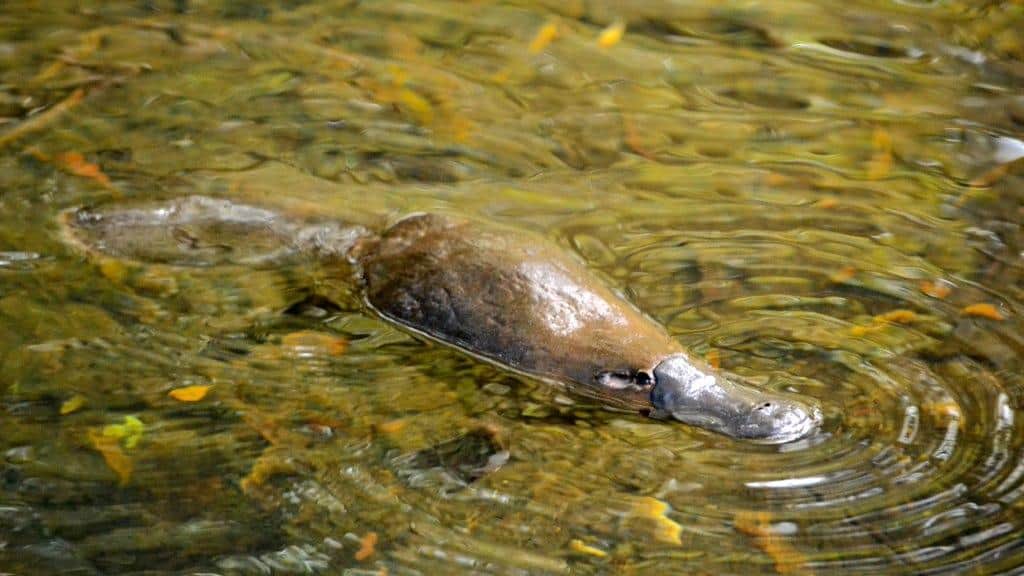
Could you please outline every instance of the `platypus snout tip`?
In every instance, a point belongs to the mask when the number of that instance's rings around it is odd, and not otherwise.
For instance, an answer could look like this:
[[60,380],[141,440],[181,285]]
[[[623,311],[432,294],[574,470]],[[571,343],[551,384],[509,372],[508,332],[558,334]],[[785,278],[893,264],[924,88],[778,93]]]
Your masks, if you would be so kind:
[[785,398],[776,398],[771,400],[766,400],[753,408],[746,418],[740,418],[736,436],[742,438],[759,442],[777,444],[792,442],[807,437],[819,429],[822,419],[821,409],[796,400]]
[[650,397],[655,417],[670,418],[732,437],[761,443],[776,444],[791,442],[807,437],[817,431],[822,421],[821,410],[817,407],[789,397],[772,394],[733,382],[719,375],[696,366],[684,355],[666,358],[654,370],[655,383]]

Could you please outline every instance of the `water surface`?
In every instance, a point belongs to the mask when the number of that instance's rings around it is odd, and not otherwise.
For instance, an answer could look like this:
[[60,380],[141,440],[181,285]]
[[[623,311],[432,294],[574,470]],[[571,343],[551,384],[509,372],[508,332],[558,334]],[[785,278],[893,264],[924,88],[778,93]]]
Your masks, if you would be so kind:
[[[1021,4],[910,1],[812,2],[523,1],[519,2],[177,2],[6,2],[0,13],[0,571],[18,574],[600,574],[736,574],[1019,573],[1024,565],[1024,381],[1022,377],[1024,46]],[[372,226],[413,210],[451,210],[539,231],[579,257],[700,356],[759,386],[813,397],[824,405],[824,432],[810,441],[766,447],[603,409],[445,348],[422,342],[366,313],[343,273],[306,261],[284,265],[182,267],[85,256],[62,241],[56,218],[74,206],[174,197],[199,192],[260,204],[301,218],[336,219]]]

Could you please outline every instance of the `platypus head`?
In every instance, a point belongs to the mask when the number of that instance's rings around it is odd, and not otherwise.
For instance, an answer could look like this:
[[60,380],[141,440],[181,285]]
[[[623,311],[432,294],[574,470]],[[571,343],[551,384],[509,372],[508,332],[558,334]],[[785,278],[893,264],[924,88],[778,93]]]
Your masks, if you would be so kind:
[[733,437],[769,443],[785,443],[803,438],[817,429],[821,421],[821,412],[816,408],[796,400],[768,393],[732,382],[713,372],[700,368],[684,355],[667,357],[653,370],[654,382],[650,398],[655,410],[652,417],[670,418]]

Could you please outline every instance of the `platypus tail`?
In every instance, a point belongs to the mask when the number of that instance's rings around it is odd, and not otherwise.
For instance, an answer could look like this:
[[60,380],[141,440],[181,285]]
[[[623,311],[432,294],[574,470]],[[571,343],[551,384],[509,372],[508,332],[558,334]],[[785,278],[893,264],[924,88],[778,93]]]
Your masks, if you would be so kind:
[[84,253],[105,255],[128,260],[184,266],[211,266],[224,264],[275,265],[291,259],[313,255],[319,258],[346,258],[358,243],[373,235],[362,226],[348,226],[334,222],[313,223],[291,219],[271,210],[207,196],[189,196],[183,198],[132,205],[115,205],[97,208],[74,208],[61,214],[61,228],[66,241]]

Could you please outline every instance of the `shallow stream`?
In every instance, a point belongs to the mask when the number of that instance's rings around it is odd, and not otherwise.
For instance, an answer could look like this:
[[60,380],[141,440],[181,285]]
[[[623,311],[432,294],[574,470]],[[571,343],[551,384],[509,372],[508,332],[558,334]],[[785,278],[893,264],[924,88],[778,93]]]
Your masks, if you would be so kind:
[[[0,573],[33,574],[1019,574],[1024,568],[1024,53],[1024,6],[1020,2],[872,1],[693,2],[592,0],[484,1],[14,1],[0,6]],[[57,219],[76,206],[176,197],[194,193],[227,197],[301,217],[372,224],[418,210],[458,212],[535,230],[572,252],[698,355],[759,386],[816,398],[824,408],[823,433],[803,442],[768,447],[605,409],[443,347],[423,342],[365,312],[344,274],[309,261],[273,266],[220,265],[184,267],[87,256],[63,242]]]

